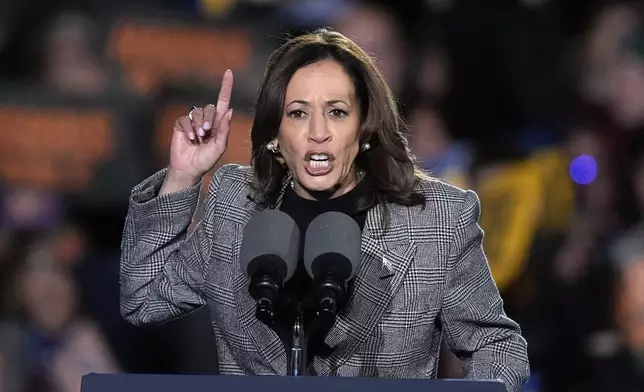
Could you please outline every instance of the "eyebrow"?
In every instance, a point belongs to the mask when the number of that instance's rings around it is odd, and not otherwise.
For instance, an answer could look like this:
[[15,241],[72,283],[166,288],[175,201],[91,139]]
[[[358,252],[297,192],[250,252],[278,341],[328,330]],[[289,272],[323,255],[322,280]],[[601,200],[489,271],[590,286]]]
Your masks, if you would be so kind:
[[[327,104],[332,105],[339,103],[342,103],[348,106],[352,106],[350,104],[343,100],[335,99],[334,100],[330,100],[326,102]],[[294,100],[290,102],[289,102],[287,106],[297,103],[297,104],[308,105],[311,103],[305,100]]]

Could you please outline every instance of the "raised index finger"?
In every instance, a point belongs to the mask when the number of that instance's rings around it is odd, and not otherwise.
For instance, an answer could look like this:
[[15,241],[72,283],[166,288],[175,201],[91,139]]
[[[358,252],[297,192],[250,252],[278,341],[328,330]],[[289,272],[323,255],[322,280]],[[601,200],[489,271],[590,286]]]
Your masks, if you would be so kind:
[[233,74],[231,70],[227,70],[224,74],[222,80],[221,86],[218,98],[217,107],[218,120],[224,114],[228,111],[232,93],[233,81]]

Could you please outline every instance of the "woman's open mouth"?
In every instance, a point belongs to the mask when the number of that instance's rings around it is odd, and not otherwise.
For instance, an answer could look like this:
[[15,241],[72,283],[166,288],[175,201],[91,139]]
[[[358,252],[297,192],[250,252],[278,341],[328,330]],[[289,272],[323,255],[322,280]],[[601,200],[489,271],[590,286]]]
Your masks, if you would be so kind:
[[316,152],[311,152],[306,155],[305,164],[305,169],[309,175],[314,176],[320,176],[325,175],[332,171],[333,167],[334,156],[332,154]]

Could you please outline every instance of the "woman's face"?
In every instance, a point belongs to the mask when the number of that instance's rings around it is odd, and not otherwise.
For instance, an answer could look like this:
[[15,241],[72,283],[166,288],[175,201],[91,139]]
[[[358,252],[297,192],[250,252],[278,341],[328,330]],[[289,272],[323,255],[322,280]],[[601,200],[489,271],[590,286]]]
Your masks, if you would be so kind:
[[288,84],[285,96],[284,111],[278,136],[276,140],[285,163],[293,175],[295,191],[301,196],[310,199],[339,196],[351,190],[356,184],[354,162],[359,149],[360,105],[355,95],[353,83],[340,64],[331,60],[326,60],[300,68],[293,76]]

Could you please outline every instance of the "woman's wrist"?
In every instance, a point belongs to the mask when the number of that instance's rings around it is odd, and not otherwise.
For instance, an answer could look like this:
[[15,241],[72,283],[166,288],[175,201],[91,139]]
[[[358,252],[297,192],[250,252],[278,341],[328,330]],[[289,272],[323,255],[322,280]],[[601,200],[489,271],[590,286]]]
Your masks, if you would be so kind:
[[163,183],[161,187],[159,192],[159,196],[166,194],[178,192],[189,188],[195,185],[200,181],[202,176],[196,176],[177,171],[170,169],[168,169]]

